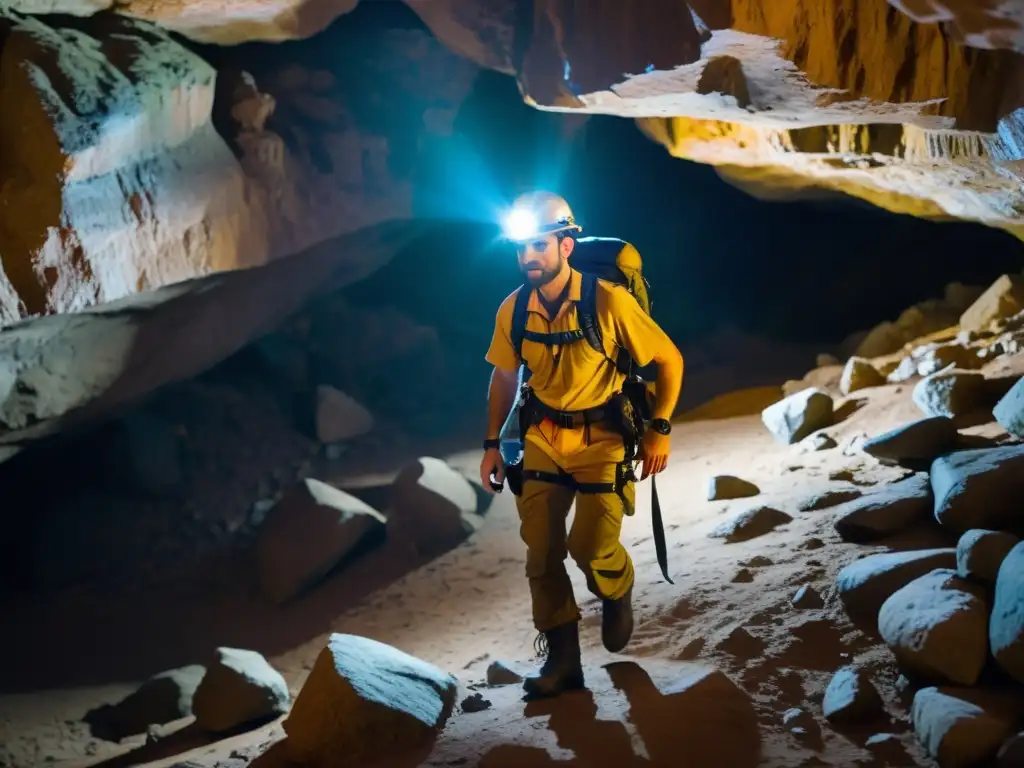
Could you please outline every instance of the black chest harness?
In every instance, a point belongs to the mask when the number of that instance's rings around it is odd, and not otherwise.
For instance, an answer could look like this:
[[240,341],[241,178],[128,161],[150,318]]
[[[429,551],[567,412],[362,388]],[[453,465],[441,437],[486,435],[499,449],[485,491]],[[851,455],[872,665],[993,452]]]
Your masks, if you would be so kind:
[[[580,483],[569,472],[554,473],[524,469],[521,463],[505,468],[510,489],[517,496],[521,494],[523,481],[532,480],[556,484],[583,494],[616,493],[626,503],[624,491],[628,483],[638,481],[633,467],[651,413],[645,383],[635,373],[636,365],[627,349],[618,345],[615,360],[607,356],[596,312],[597,275],[582,273],[580,300],[575,303],[579,329],[549,333],[526,330],[528,305],[532,289],[526,284],[518,290],[514,308],[511,334],[516,353],[522,361],[522,345],[525,340],[551,347],[562,346],[585,341],[627,377],[622,390],[614,395],[603,405],[588,409],[572,411],[558,410],[542,402],[529,384],[531,371],[524,361],[518,420],[519,434],[524,441],[529,427],[538,425],[546,419],[565,429],[583,428],[588,444],[591,424],[599,424],[622,437],[625,452],[623,460],[617,464],[614,483]],[[667,567],[667,550],[655,477],[651,475],[652,489],[652,519],[657,558],[664,578],[672,584]]]

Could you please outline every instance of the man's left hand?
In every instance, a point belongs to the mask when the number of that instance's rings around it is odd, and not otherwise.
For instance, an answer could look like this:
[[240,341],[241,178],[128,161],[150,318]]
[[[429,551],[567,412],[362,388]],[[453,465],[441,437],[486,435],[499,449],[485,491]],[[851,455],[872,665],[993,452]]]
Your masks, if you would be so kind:
[[670,436],[649,429],[644,435],[641,448],[642,470],[641,481],[652,475],[662,472],[666,468],[671,447]]

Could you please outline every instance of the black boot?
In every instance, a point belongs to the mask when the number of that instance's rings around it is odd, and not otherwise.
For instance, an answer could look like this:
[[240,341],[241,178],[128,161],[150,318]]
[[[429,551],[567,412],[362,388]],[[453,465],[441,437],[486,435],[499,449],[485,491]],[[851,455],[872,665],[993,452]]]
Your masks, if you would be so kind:
[[584,688],[584,682],[579,641],[578,621],[559,626],[546,632],[540,638],[546,645],[547,659],[538,674],[529,676],[524,680],[523,688],[529,698],[544,698],[556,696],[565,691]]
[[634,627],[634,623],[631,600],[632,585],[623,596],[616,600],[603,600],[602,629],[602,640],[605,647],[609,652],[616,653],[625,648],[631,638]]

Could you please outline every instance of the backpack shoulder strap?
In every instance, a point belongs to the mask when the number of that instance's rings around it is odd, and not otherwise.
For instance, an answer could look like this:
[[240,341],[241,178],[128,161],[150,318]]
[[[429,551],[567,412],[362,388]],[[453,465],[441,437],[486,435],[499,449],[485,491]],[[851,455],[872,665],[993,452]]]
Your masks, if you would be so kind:
[[580,300],[576,308],[579,325],[588,343],[597,351],[604,355],[603,337],[597,317],[597,302],[598,278],[596,274],[590,273],[582,273]]
[[524,284],[517,291],[513,312],[511,330],[511,339],[517,356],[522,360],[522,346],[526,330],[528,307],[531,289],[528,285]]

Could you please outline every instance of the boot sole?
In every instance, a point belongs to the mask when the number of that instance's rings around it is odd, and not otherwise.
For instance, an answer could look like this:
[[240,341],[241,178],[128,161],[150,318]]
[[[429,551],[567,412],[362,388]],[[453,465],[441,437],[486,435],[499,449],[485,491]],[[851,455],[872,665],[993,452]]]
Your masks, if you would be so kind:
[[556,689],[552,690],[548,690],[532,688],[529,684],[529,679],[524,683],[523,688],[526,699],[531,700],[554,698],[563,693],[585,689],[585,681],[582,673],[580,676],[571,678],[565,681]]

